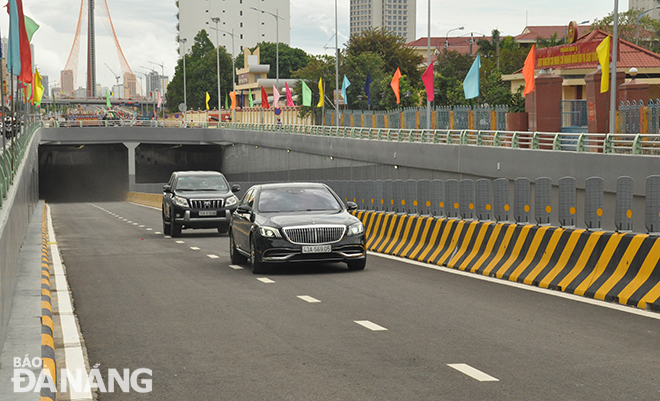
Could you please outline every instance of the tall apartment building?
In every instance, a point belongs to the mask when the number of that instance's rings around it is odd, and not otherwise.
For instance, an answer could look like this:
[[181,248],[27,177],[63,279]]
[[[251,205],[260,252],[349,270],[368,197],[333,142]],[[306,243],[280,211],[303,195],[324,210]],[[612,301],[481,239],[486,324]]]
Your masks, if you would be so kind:
[[[244,47],[253,47],[260,42],[271,42],[290,43],[290,0],[181,0],[178,2],[179,8],[179,17],[178,32],[179,38],[188,39],[184,47],[188,53],[198,32],[205,29],[214,45],[224,46],[230,55],[232,51],[232,31],[234,36],[234,54],[238,55]],[[215,31],[216,25],[211,18],[220,18]],[[179,54],[184,49],[180,45]],[[253,8],[265,11],[265,12],[258,11]]]
[[416,38],[416,0],[350,0],[350,35],[359,34],[363,30],[369,28],[384,28],[398,35],[403,37],[406,42],[413,42]]
[[[654,0],[629,0],[629,9],[633,9],[633,8],[637,9],[646,10],[653,9],[656,7],[660,6],[660,4]],[[644,15],[647,15],[655,19],[660,19],[660,9],[656,9]]]

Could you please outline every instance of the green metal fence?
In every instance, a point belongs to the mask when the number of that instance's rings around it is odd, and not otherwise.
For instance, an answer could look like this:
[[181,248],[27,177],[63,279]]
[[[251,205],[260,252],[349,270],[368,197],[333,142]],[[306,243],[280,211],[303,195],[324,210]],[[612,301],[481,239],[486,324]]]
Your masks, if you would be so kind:
[[[34,134],[38,128],[42,126],[41,122],[31,122],[26,125],[21,125],[15,134],[13,138],[5,139],[0,142],[0,208],[2,208],[8,194],[10,188],[13,184],[16,173],[25,155],[27,149]],[[4,135],[1,129],[0,134]]]

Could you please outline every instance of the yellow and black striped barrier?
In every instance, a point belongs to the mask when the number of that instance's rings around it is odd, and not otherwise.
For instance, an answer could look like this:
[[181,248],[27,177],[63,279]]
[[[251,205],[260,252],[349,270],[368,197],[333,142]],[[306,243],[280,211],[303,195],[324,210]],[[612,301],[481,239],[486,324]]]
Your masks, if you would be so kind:
[[368,250],[388,254],[508,280],[636,307],[660,311],[660,238],[644,234],[631,234],[506,223],[484,222],[365,211],[354,213],[365,225]]
[[[54,383],[57,383],[57,372],[55,359],[54,340],[54,331],[51,292],[51,272],[49,254],[49,245],[47,223],[47,213],[45,207],[42,218],[42,225],[41,282],[41,349],[42,369],[48,370]],[[47,386],[43,386],[41,390],[41,401],[56,401],[56,393],[50,390]]]

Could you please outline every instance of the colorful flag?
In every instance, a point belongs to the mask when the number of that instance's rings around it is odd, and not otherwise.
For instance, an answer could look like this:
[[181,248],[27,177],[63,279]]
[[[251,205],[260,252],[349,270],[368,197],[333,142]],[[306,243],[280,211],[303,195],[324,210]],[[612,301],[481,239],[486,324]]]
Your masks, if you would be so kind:
[[602,73],[601,80],[601,87],[600,92],[603,93],[609,91],[609,74],[610,52],[610,36],[608,35],[599,45],[596,50]]
[[293,101],[292,94],[290,89],[287,82],[286,84],[285,82],[286,98],[286,106],[289,107],[294,107],[295,105]]
[[367,101],[369,107],[370,105],[370,85],[372,81],[370,75],[369,71],[366,78],[366,84],[365,82],[364,90],[367,96]]
[[279,108],[279,101],[280,95],[275,85],[273,85],[273,107],[275,108]]
[[38,30],[40,26],[33,20],[29,17],[28,16],[24,16],[25,23],[26,33],[28,37],[28,41],[31,42],[34,33]]
[[249,89],[248,97],[249,101],[249,107],[254,107],[253,99],[251,91],[251,89]]
[[524,96],[534,91],[535,87],[535,80],[534,76],[535,70],[535,45],[532,46],[523,65],[522,73],[525,81]]
[[426,91],[427,97],[427,102],[433,102],[434,98],[434,66],[431,62],[422,76],[422,80]]
[[162,92],[158,91],[158,99],[157,108],[159,108],[160,109],[162,105],[162,100],[161,93]]
[[229,93],[229,95],[231,99],[231,109],[234,110],[237,108],[236,96],[236,92],[234,91],[233,91]]
[[206,92],[205,102],[206,104],[206,110],[209,110],[209,103],[208,103],[210,99],[210,96],[208,92]]
[[10,16],[8,45],[9,49],[7,57],[7,62],[9,70],[12,74],[18,76],[19,80],[29,84],[32,80],[31,52],[30,45],[25,25],[25,19],[23,9],[22,0],[9,0],[8,5],[8,11]]
[[[110,95],[110,93],[107,89],[106,92],[106,106],[109,110],[111,108]],[[54,100],[54,95],[53,97],[53,102]]]
[[225,100],[225,108],[226,110],[229,109],[228,96],[226,93]]
[[348,87],[349,85],[350,87],[350,82],[347,78],[346,75],[344,75],[343,80],[341,92],[341,95],[344,100],[344,104],[348,104],[346,91]]
[[394,75],[390,84],[391,87],[396,97],[397,101],[396,103],[399,104],[400,102],[399,81],[402,75],[399,68],[398,67]]
[[262,85],[261,88],[261,104],[263,108],[269,109],[270,107],[270,105],[268,101],[268,95]]
[[479,96],[479,79],[480,61],[480,57],[481,56],[477,55],[463,83],[464,94],[466,99],[470,99],[475,98]]
[[322,78],[320,78],[319,81],[318,87],[320,95],[320,97],[317,107],[323,107],[324,105],[324,94],[323,89]]
[[307,107],[311,107],[312,101],[312,92],[310,88],[308,87],[304,81],[301,81],[302,85],[302,105]]

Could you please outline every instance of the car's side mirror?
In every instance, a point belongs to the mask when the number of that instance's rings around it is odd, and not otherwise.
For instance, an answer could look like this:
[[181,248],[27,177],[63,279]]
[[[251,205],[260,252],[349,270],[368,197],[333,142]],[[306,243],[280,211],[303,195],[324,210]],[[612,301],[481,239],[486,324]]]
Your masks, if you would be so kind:
[[239,213],[246,214],[251,212],[251,210],[250,206],[246,205],[241,205],[237,207],[236,212]]
[[234,193],[239,192],[241,189],[240,185],[236,184],[233,184],[231,187],[231,191]]
[[350,201],[346,202],[346,204],[348,211],[358,210],[358,205],[354,202],[353,201]]
[[169,184],[167,184],[163,186],[163,192],[167,193],[171,192],[171,185]]

